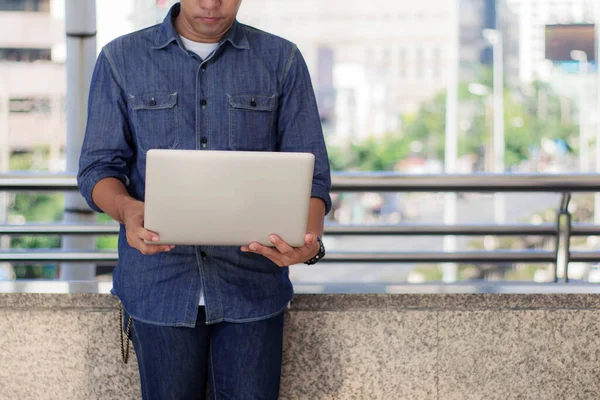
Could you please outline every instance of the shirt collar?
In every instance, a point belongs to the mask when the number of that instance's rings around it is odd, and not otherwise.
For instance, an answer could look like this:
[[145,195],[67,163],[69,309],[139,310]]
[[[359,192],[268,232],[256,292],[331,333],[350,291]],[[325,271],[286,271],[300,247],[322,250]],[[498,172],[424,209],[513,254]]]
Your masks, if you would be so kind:
[[[164,48],[169,44],[174,41],[183,49],[185,49],[180,37],[174,26],[174,20],[179,15],[180,9],[180,4],[176,3],[171,8],[157,31],[156,37],[154,42],[153,49],[160,49]],[[249,43],[243,29],[237,19],[232,26],[220,41],[219,45],[227,41],[231,43],[235,47],[239,49],[249,49]]]

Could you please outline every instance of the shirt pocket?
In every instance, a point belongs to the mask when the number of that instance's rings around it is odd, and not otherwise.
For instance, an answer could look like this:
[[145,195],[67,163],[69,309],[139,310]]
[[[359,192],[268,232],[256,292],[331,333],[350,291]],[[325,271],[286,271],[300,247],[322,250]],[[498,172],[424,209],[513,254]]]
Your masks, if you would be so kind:
[[132,110],[134,128],[139,147],[144,153],[151,149],[172,149],[177,147],[179,140],[178,136],[177,99],[177,93],[165,94],[167,93],[155,93],[153,94],[144,94],[130,97],[130,106]]
[[229,139],[229,146],[232,150],[251,151],[268,151],[273,150],[275,142],[275,130],[274,125],[277,103],[277,99],[276,95],[269,96],[268,95],[228,95]]

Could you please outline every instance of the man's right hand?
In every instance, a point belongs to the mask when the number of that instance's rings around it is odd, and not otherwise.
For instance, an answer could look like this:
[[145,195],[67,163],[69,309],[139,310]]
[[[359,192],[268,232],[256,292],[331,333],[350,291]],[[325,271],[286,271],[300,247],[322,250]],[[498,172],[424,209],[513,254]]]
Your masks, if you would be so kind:
[[146,244],[144,240],[154,242],[159,240],[159,235],[143,228],[144,216],[144,203],[140,201],[132,199],[122,206],[121,213],[123,222],[125,226],[127,241],[130,246],[137,249],[144,255],[151,255],[163,252],[167,252],[176,246],[168,245]]

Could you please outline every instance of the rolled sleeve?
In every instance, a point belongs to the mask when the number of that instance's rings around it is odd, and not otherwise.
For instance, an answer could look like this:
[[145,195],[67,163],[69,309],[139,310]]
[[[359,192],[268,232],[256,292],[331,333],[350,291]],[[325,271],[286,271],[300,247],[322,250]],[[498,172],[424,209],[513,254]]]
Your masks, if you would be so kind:
[[106,178],[118,178],[127,187],[129,183],[129,179],[126,175],[122,175],[110,170],[99,170],[91,172],[84,177],[86,178],[80,178],[81,175],[78,175],[78,186],[81,193],[85,199],[89,207],[93,210],[100,213],[104,212],[93,202],[92,195],[93,189],[98,182]]
[[127,114],[127,106],[124,97],[121,83],[115,70],[111,67],[110,56],[106,47],[99,55],[92,78],[89,97],[87,122],[85,135],[79,161],[79,168],[77,179],[79,190],[91,208],[98,212],[102,212],[92,200],[92,192],[94,187],[100,180],[111,177],[119,179],[127,186],[129,182],[129,163],[133,155],[133,148],[131,144],[131,136]]
[[312,153],[315,157],[315,162],[311,197],[321,198],[325,202],[327,214],[331,209],[331,176],[328,156],[318,110],[315,96],[307,66],[298,49],[294,46],[288,59],[282,80],[283,84],[280,99],[278,122],[278,151],[289,152],[305,152]]
[[330,188],[322,185],[313,181],[311,196],[313,198],[318,198],[324,201],[326,208],[326,215],[331,209],[331,205]]

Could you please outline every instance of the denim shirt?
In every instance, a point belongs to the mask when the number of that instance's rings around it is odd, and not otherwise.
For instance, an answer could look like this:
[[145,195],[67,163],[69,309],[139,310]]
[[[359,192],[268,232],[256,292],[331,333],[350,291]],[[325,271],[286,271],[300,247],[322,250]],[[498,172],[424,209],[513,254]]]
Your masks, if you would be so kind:
[[[101,212],[92,199],[92,189],[102,178],[113,177],[122,180],[132,198],[144,201],[146,152],[150,149],[176,149],[310,152],[316,156],[311,196],[324,200],[328,212],[331,206],[329,192],[331,183],[328,159],[314,93],[305,61],[294,44],[236,21],[212,53],[203,60],[185,48],[172,23],[180,10],[177,3],[161,24],[118,38],[105,46],[99,55],[91,83],[86,131],[80,159],[78,178],[79,189],[92,209]],[[281,268],[261,255],[240,252],[239,247],[211,246],[176,246],[172,251],[146,256],[128,245],[124,226],[120,226],[119,238],[119,260],[113,276],[113,293],[119,297],[127,313],[137,320],[158,325],[194,327],[197,315],[200,290],[204,292],[207,323],[255,321],[273,316],[285,310],[293,295],[288,268]],[[202,185],[201,177],[189,185]]]

